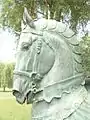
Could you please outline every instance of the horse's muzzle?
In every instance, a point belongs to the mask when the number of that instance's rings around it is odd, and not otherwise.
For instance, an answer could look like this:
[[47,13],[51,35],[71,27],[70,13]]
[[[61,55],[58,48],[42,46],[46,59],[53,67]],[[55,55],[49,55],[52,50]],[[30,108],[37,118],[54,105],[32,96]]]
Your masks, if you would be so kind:
[[13,90],[13,94],[16,98],[16,101],[20,104],[21,104],[25,103],[26,98],[27,97],[23,96],[22,95],[19,91],[15,90]]
[[17,102],[21,104],[25,103],[25,102],[27,95],[27,91],[23,90],[23,86],[24,88],[22,81],[23,80],[19,78],[21,77],[15,76],[14,75],[13,88],[12,92],[13,94],[16,98]]

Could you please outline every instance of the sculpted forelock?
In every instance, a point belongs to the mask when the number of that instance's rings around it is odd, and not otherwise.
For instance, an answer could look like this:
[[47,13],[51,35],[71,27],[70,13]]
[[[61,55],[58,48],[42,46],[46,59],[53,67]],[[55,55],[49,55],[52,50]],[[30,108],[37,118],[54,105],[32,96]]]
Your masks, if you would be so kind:
[[84,85],[85,83],[82,66],[81,63],[81,53],[79,49],[79,42],[75,34],[72,30],[70,30],[68,26],[61,22],[58,22],[54,20],[38,19],[40,20],[32,20],[27,11],[25,7],[22,25],[22,30],[18,47],[18,51],[16,65],[14,73],[13,93],[16,97],[16,99],[19,103],[23,104],[26,100],[28,104],[32,103],[32,120],[83,120],[90,119],[90,104],[87,98],[88,98],[88,93]]

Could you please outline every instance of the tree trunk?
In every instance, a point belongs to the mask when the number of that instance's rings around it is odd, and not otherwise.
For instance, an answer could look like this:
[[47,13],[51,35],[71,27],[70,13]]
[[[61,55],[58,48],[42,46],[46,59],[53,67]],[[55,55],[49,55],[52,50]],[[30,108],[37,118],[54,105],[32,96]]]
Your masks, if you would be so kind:
[[6,85],[3,85],[3,92],[5,92]]

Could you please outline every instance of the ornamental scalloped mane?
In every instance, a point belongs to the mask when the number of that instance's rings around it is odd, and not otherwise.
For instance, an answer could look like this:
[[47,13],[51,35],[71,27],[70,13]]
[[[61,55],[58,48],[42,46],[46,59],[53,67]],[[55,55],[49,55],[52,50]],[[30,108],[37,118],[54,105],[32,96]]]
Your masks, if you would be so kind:
[[68,26],[61,22],[58,22],[54,20],[38,19],[40,20],[32,20],[28,13],[26,8],[25,7],[22,25],[22,30],[18,47],[18,51],[16,64],[14,72],[13,93],[14,96],[16,96],[16,100],[20,103],[23,104],[26,100],[28,104],[32,103],[32,120],[83,120],[90,119],[90,104],[88,99],[87,91],[84,85],[85,84],[85,80],[83,74],[83,72],[81,62],[81,58],[80,60],[81,54],[79,48],[79,43],[76,36],[72,30],[70,30]]

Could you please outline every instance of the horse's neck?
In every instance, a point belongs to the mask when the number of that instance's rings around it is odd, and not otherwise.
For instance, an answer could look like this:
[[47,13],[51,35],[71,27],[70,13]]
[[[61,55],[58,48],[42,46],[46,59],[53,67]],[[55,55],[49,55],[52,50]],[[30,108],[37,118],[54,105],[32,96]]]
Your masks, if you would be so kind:
[[68,78],[72,76],[73,76],[73,67],[71,61],[70,63],[71,59],[68,58],[67,60],[63,59],[65,60],[61,60],[61,64],[60,62],[60,58],[57,58],[55,61],[55,62],[52,68],[44,78],[41,83],[43,85],[51,85],[52,84],[60,81]]
[[62,52],[61,56],[57,56],[55,60],[55,62],[52,68],[48,73],[47,75],[46,73],[46,75],[43,79],[41,83],[41,86],[45,85],[44,86],[52,85],[53,83],[57,83],[61,81],[66,80],[70,78],[74,79],[72,78],[74,77],[75,78],[76,76],[76,79],[79,74],[81,75],[83,73],[78,73],[75,69],[77,68],[78,70],[79,65],[77,65],[76,61],[75,61],[73,56],[71,52],[72,51],[66,50],[67,52],[64,51],[64,54],[62,50]]

